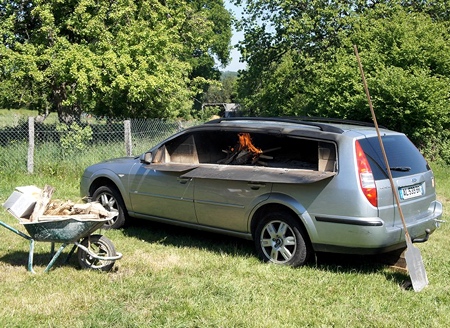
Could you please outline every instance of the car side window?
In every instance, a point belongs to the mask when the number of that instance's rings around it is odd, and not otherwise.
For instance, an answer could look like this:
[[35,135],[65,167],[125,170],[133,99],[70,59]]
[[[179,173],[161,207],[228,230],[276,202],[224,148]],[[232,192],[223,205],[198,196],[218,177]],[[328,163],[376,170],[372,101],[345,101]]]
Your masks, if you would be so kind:
[[153,164],[205,164],[238,165],[309,170],[325,172],[337,172],[336,148],[334,143],[289,136],[274,136],[262,133],[254,133],[231,131],[201,131],[182,135],[169,141],[158,149],[153,157]]
[[193,135],[183,135],[179,137],[171,140],[157,150],[152,163],[162,164],[167,163],[199,164],[197,151],[195,141]]

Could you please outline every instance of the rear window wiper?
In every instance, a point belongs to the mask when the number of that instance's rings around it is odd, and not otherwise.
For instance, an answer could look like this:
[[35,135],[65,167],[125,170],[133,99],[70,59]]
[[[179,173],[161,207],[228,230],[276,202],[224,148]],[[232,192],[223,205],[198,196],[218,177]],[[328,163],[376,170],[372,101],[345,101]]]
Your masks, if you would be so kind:
[[398,167],[390,167],[391,172],[392,171],[395,171],[406,172],[411,170],[411,167],[404,167],[400,166]]

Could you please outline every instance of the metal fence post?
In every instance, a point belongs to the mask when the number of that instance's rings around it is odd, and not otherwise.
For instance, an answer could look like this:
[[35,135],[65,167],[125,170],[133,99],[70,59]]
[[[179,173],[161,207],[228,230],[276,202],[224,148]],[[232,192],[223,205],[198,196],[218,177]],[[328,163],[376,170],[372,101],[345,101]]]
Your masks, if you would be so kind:
[[125,120],[124,123],[124,134],[125,144],[126,156],[132,156],[132,146],[131,129],[131,125],[130,120]]
[[29,139],[28,148],[28,152],[27,167],[28,173],[32,174],[34,170],[34,156],[35,138],[34,117],[29,117],[28,120]]

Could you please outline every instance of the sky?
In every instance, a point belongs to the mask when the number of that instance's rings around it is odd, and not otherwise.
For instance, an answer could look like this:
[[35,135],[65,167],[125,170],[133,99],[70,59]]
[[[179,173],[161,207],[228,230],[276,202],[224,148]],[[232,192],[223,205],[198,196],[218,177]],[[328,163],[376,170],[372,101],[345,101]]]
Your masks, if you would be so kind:
[[[233,48],[231,52],[231,57],[232,59],[229,65],[224,68],[220,67],[220,71],[232,71],[236,72],[241,69],[245,69],[245,63],[239,63],[240,53],[237,49]],[[241,15],[242,11],[241,9],[231,4],[229,0],[224,0],[225,8],[232,12],[236,16],[239,20]],[[234,46],[239,42],[237,41],[243,40],[243,32],[236,32],[233,28],[233,34],[231,42],[231,45]]]

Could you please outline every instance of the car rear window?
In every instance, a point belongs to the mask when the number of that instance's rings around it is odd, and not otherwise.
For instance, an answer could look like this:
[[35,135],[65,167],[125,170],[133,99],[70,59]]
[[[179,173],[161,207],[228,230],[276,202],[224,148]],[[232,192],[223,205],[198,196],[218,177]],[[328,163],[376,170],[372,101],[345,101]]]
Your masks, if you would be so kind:
[[[427,162],[419,151],[409,139],[403,135],[391,135],[387,136],[381,136],[391,170],[392,176],[395,178],[407,176],[428,171],[430,169]],[[388,178],[386,167],[379,142],[377,137],[358,140],[369,160],[375,180],[379,180]]]

